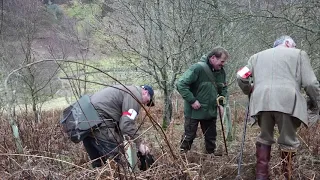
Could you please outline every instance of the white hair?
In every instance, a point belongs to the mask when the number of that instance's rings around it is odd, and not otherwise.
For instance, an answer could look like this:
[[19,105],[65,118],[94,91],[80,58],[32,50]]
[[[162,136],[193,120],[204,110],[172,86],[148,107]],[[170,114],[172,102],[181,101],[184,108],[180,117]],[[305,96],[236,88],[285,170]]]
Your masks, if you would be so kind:
[[274,42],[273,47],[276,47],[283,44],[287,41],[289,41],[289,42],[294,44],[295,46],[295,43],[293,39],[289,36],[287,35],[285,35],[280,37]]

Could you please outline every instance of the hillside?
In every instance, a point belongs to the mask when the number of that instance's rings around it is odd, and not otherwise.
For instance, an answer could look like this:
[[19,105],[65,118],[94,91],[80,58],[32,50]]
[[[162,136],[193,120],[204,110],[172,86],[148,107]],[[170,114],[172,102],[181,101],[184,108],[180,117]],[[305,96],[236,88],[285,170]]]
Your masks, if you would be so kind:
[[[247,97],[241,93],[236,80],[236,72],[247,63],[249,58],[256,53],[273,47],[274,41],[284,35],[289,35],[294,39],[296,48],[305,51],[309,57],[305,62],[310,62],[316,76],[320,80],[320,32],[319,28],[320,18],[319,0],[289,1],[267,0],[254,1],[206,0],[197,1],[183,0],[132,1],[127,0],[2,0],[0,4],[0,174],[0,180],[41,179],[59,180],[64,179],[186,179],[230,180],[237,178],[238,162],[243,134]],[[106,86],[110,86],[118,83],[135,85],[150,84],[155,90],[156,106],[148,110],[152,118],[146,117],[147,112],[141,112],[138,121],[143,139],[149,143],[156,161],[147,171],[131,172],[124,157],[122,157],[123,167],[115,167],[113,161],[101,168],[93,169],[82,143],[73,144],[61,130],[60,122],[62,110],[84,94],[91,94]],[[225,150],[220,123],[218,119],[217,153],[213,155],[204,154],[204,138],[199,126],[196,138],[191,150],[186,154],[181,154],[179,148],[184,126],[183,103],[176,89],[176,82],[185,71],[216,46],[222,46],[227,50],[230,56],[225,66],[229,94],[230,120],[223,123],[228,133],[228,154],[224,154]],[[319,123],[308,129],[302,125],[298,131],[300,146],[294,161],[294,179],[309,180],[320,180],[320,127]],[[255,179],[255,142],[260,128],[256,125],[248,125],[246,135],[241,172],[241,178],[247,180]],[[274,144],[272,148],[272,154],[270,166],[271,179],[283,179],[281,172],[281,161],[278,145]],[[279,135],[277,129],[274,134],[276,139]]]

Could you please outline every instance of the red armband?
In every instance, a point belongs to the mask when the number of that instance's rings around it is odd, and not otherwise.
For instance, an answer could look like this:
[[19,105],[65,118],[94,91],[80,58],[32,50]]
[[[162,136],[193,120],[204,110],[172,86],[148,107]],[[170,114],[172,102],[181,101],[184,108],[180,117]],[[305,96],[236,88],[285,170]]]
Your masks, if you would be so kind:
[[126,116],[130,118],[128,119],[134,120],[137,115],[137,112],[133,109],[129,109],[129,110],[122,113],[122,116]]

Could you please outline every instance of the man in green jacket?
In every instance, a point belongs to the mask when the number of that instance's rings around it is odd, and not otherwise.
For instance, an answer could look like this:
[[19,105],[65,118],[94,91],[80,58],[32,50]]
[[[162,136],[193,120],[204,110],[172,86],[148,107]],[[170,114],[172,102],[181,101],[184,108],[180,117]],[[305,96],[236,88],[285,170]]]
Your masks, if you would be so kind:
[[[200,123],[202,131],[205,137],[205,142],[206,152],[209,154],[214,153],[216,146],[215,142],[217,134],[216,130],[217,108],[216,98],[219,96],[226,96],[227,92],[226,75],[223,67],[229,56],[227,51],[221,47],[215,47],[210,53],[201,57],[200,62],[194,64],[182,75],[177,84],[177,89],[183,98],[184,100],[184,114],[185,118],[184,131],[184,135],[181,141],[181,152],[185,152],[191,149],[191,146],[196,135],[198,124]],[[221,111],[223,112],[223,107],[220,106]]]

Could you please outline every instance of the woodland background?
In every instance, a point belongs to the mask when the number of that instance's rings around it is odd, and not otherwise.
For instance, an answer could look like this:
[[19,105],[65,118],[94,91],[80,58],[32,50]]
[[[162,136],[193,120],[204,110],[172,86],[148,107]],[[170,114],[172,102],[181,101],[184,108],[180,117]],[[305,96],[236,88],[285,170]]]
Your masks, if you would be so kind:
[[[247,98],[240,91],[235,82],[235,72],[255,53],[271,47],[275,39],[282,35],[290,35],[297,42],[297,47],[307,52],[318,79],[320,78],[320,0],[314,0],[191,0],[30,0],[0,0],[0,7],[0,141],[0,173],[2,179],[112,179],[116,178],[131,179],[234,179],[237,174],[237,159],[239,155]],[[147,131],[143,136],[149,143],[158,162],[146,172],[131,172],[124,169],[115,174],[113,168],[91,169],[89,160],[81,144],[74,144],[65,137],[59,124],[61,110],[84,94],[93,93],[106,86],[120,83],[141,85],[150,83],[156,91],[156,106],[140,114],[141,131]],[[231,55],[226,68],[229,86],[228,100],[231,124],[225,123],[230,129],[228,133],[228,156],[209,156],[202,153],[203,145],[203,138],[200,130],[192,150],[187,156],[180,156],[179,151],[179,143],[183,130],[183,101],[175,90],[175,82],[190,65],[198,61],[200,57],[218,45],[226,48]],[[298,133],[301,141],[301,148],[295,162],[295,179],[320,179],[319,164],[320,144],[319,124],[307,129],[302,126]],[[241,171],[243,179],[253,179],[255,160],[255,138],[259,131],[257,126],[248,127],[244,152],[244,163]],[[279,152],[274,144],[271,171],[273,179],[281,179]],[[219,150],[224,151],[221,136]]]

